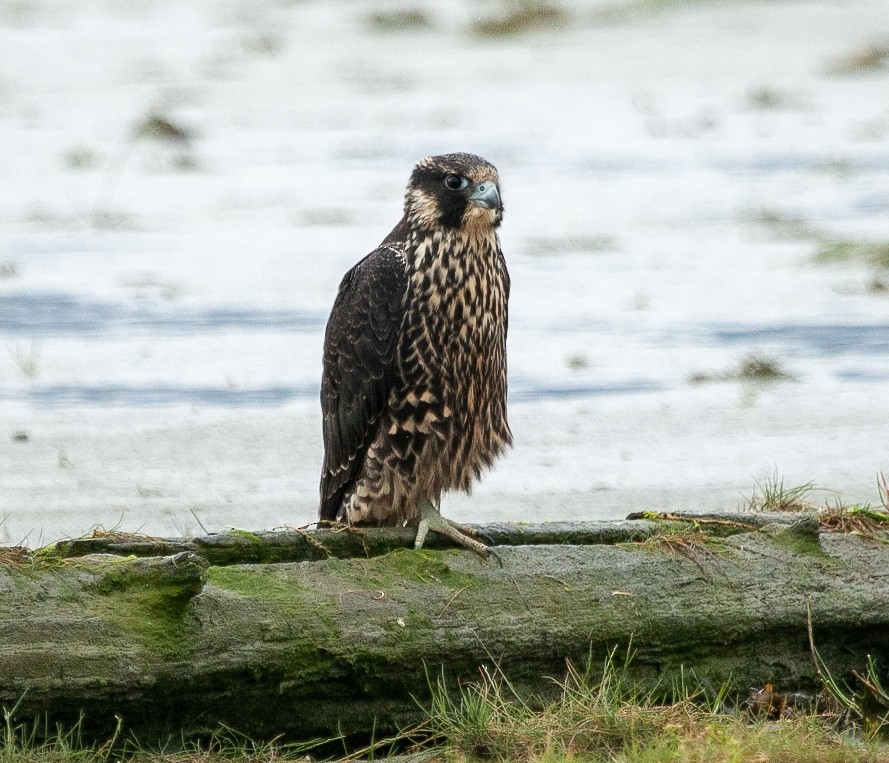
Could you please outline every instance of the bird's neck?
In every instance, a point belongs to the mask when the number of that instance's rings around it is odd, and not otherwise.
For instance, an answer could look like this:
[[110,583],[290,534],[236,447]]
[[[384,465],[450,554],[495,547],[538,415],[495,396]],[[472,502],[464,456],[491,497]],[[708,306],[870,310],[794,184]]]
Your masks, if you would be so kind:
[[484,268],[484,263],[496,261],[500,251],[499,239],[495,229],[490,225],[464,226],[458,229],[414,227],[410,229],[405,246],[406,265],[411,272],[428,272],[433,269],[462,269],[470,265]]

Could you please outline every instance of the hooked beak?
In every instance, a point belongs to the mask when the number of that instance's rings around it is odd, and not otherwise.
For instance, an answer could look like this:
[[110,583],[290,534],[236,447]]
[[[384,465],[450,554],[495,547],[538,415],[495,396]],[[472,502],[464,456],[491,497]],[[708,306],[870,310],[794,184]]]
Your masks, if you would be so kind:
[[488,209],[501,209],[501,201],[496,182],[489,180],[485,180],[475,186],[472,193],[468,198],[478,206]]

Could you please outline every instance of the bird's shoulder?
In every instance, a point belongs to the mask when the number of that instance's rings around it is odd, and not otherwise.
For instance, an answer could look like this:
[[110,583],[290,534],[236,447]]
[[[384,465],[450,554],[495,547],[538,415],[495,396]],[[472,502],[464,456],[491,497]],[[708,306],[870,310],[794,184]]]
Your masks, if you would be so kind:
[[343,277],[326,327],[324,350],[324,373],[322,381],[322,395],[326,407],[336,404],[335,400],[344,393],[349,405],[355,405],[367,395],[367,386],[387,385],[403,315],[408,282],[403,244],[390,237],[353,266]]
[[383,243],[351,268],[343,277],[339,286],[337,301],[350,300],[367,292],[367,296],[388,296],[403,292],[407,282],[407,274],[405,264],[404,246],[400,244],[387,244]]
[[327,326],[326,341],[328,348],[343,341],[350,343],[369,331],[380,338],[394,329],[392,324],[398,321],[408,282],[403,250],[396,246],[381,245],[353,266],[342,278]]

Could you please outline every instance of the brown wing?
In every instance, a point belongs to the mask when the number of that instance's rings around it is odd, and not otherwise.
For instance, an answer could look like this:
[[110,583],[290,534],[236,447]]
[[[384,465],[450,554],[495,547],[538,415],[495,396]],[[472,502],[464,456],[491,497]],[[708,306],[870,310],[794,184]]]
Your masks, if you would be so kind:
[[345,493],[359,472],[367,450],[375,434],[391,388],[396,351],[404,312],[407,278],[402,258],[389,248],[381,247],[363,259],[344,276],[326,328],[321,393],[323,421],[324,461],[321,475],[319,520],[335,521]]

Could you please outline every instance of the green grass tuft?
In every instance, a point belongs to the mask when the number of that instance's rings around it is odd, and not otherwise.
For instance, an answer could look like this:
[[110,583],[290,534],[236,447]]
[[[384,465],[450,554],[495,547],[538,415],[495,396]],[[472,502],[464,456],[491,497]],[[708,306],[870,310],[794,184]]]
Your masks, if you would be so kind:
[[823,234],[813,226],[811,222],[800,216],[783,210],[767,207],[761,207],[751,210],[745,217],[746,221],[762,229],[772,237],[780,240],[821,239]]
[[759,110],[776,110],[792,108],[798,106],[798,101],[794,95],[786,91],[768,86],[760,86],[747,92],[746,101],[749,107]]
[[882,295],[889,293],[889,278],[885,278],[878,275],[873,275],[866,285],[866,291],[871,294]]
[[[567,678],[558,684],[558,698],[546,701],[522,698],[500,671],[481,670],[479,681],[461,685],[456,693],[448,691],[442,679],[432,687],[432,703],[424,730],[438,759],[464,761],[512,761],[519,763],[740,763],[750,761],[793,763],[889,763],[889,748],[867,735],[852,736],[855,718],[846,716],[850,723],[843,731],[836,728],[835,715],[798,711],[789,695],[782,695],[769,686],[755,693],[777,700],[768,705],[770,711],[780,706],[780,714],[771,714],[749,702],[730,707],[723,692],[683,683],[662,692],[668,699],[651,692],[640,692],[628,678],[627,666],[616,663],[613,651],[599,671],[588,663],[582,671],[569,664]],[[870,664],[865,680],[873,679],[877,670]],[[873,690],[885,694],[877,683]]]
[[70,149],[65,155],[65,163],[68,168],[76,170],[85,170],[97,168],[100,160],[98,154],[92,149],[82,146],[78,146]]
[[368,24],[373,31],[384,32],[401,32],[409,30],[427,29],[432,26],[431,18],[421,6],[408,8],[381,10],[370,15],[367,20]]
[[628,677],[629,660],[620,666],[611,653],[600,670],[590,662],[581,670],[569,662],[567,676],[558,686],[558,695],[555,701],[521,697],[503,673],[482,668],[479,681],[461,686],[454,697],[441,679],[433,687],[428,722],[428,734],[450,753],[469,759],[515,761],[582,758],[586,760],[609,759],[622,751],[651,742],[661,734],[665,726],[684,728],[689,720],[693,705],[684,701],[673,704],[659,704],[653,695],[640,692]]
[[520,0],[519,2],[507,4],[504,14],[480,19],[473,24],[472,30],[475,35],[488,38],[511,37],[547,29],[553,29],[564,25],[568,19],[566,12],[558,5],[542,0]]
[[845,263],[870,266],[882,270],[889,270],[889,242],[872,242],[845,240],[831,240],[823,243],[815,254],[815,261],[824,264]]
[[716,373],[698,372],[689,375],[688,381],[693,384],[699,384],[716,381],[738,381],[760,383],[766,383],[780,381],[792,381],[796,378],[784,369],[779,361],[775,358],[755,353],[751,353],[740,358],[735,368]]
[[816,504],[808,500],[815,487],[812,481],[803,484],[785,488],[784,479],[778,475],[777,468],[771,476],[757,482],[752,496],[742,501],[741,511],[758,512],[791,512],[810,511],[818,508]]
[[17,706],[10,709],[3,709],[4,722],[0,729],[0,763],[285,763],[310,761],[306,751],[330,745],[340,739],[314,739],[299,743],[285,744],[276,739],[268,742],[257,742],[229,728],[223,726],[206,738],[198,741],[169,742],[161,747],[147,747],[131,737],[125,738],[122,719],[116,716],[117,726],[111,738],[100,744],[86,742],[82,733],[83,717],[68,730],[58,726],[51,728],[45,721],[23,722],[15,719]]
[[832,502],[811,500],[814,492],[830,492],[815,488],[814,481],[786,488],[776,469],[771,476],[757,482],[753,494],[748,498],[743,499],[740,507],[741,511],[758,512],[808,512],[816,521],[816,529],[821,532],[837,532],[854,534],[874,541],[889,542],[889,480],[881,471],[877,478],[878,495],[880,506],[874,508],[868,503],[850,505],[837,498]]
[[734,374],[734,378],[752,381],[768,381],[792,379],[793,377],[783,370],[779,362],[773,358],[756,355],[749,355],[741,359],[738,368]]
[[186,144],[195,138],[193,131],[167,116],[157,113],[150,113],[135,126],[133,133],[135,137],[151,139],[161,142],[168,142]]
[[838,76],[844,76],[857,75],[882,69],[889,65],[889,47],[882,45],[870,45],[859,50],[838,61],[828,68],[828,73]]
[[109,763],[110,755],[120,736],[121,722],[119,718],[117,728],[111,739],[102,746],[86,743],[82,734],[83,716],[68,730],[60,726],[50,727],[47,721],[22,722],[15,717],[21,701],[11,708],[2,708],[3,723],[0,727],[0,763]]

